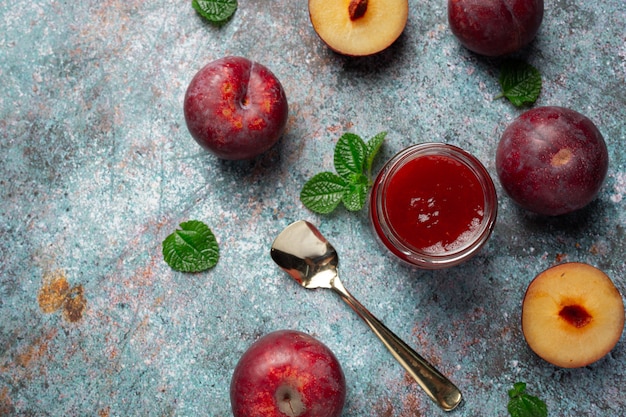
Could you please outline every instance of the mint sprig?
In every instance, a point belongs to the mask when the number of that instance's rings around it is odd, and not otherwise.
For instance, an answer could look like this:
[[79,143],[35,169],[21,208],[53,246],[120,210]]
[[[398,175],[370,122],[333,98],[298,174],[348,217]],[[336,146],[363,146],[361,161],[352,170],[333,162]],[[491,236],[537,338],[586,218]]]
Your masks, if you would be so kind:
[[219,25],[223,24],[230,19],[235,12],[238,6],[237,0],[192,0],[192,6],[199,14],[210,22]]
[[525,392],[526,388],[526,383],[522,382],[518,382],[514,384],[513,389],[509,390],[508,393],[510,399],[507,408],[511,417],[547,417],[548,413],[546,403],[537,397],[530,395]]
[[217,264],[219,257],[219,249],[217,241],[211,230],[207,225],[200,221],[195,220],[191,220],[180,224],[180,229],[176,230],[163,241],[162,253],[165,261],[172,269],[184,272],[200,272],[211,268]]
[[341,202],[348,211],[358,211],[362,209],[365,203],[368,191],[372,184],[371,171],[374,159],[378,152],[386,136],[387,132],[381,132],[366,142],[358,135],[351,133],[342,134],[335,147],[333,160],[336,174],[328,171],[317,174],[305,183],[299,197],[306,208],[320,214],[327,214],[335,210]]
[[533,66],[521,60],[507,60],[503,65],[500,72],[499,81],[502,91],[494,99],[505,97],[516,107],[521,107],[527,104],[534,104],[540,94],[542,87],[542,80],[540,72]]

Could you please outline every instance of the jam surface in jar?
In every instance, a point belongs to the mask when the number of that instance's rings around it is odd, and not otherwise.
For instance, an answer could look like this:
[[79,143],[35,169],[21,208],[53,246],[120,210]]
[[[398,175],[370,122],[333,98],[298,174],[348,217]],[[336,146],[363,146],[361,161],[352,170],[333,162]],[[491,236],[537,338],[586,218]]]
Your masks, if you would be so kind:
[[484,196],[481,185],[475,174],[464,164],[444,155],[424,155],[406,162],[390,179],[385,192],[386,216],[390,227],[401,242],[412,249],[420,252],[436,254],[460,249],[473,238],[480,226],[484,215]]

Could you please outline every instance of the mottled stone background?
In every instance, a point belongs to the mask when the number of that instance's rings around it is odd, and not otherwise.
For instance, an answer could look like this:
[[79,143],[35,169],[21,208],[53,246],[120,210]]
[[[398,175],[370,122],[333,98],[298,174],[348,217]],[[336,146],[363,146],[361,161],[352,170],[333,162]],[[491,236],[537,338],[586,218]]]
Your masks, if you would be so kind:
[[[461,47],[447,28],[446,1],[410,0],[409,22],[402,36],[391,48],[372,58],[351,59],[334,54],[320,42],[309,22],[306,1],[242,0],[233,19],[220,29],[203,21],[191,7],[191,0],[1,1],[0,19],[0,414],[26,416],[230,416],[228,388],[233,367],[248,345],[269,331],[288,327],[308,332],[330,346],[343,365],[349,388],[344,417],[442,415],[353,312],[331,292],[302,290],[274,265],[268,254],[272,240],[284,226],[298,219],[312,220],[338,249],[343,282],[364,305],[458,384],[467,399],[455,416],[506,416],[507,389],[518,380],[527,381],[529,391],[545,399],[552,416],[621,416],[626,408],[626,341],[623,337],[611,354],[589,367],[567,371],[547,364],[529,350],[520,331],[520,305],[527,284],[540,271],[561,261],[585,261],[604,269],[626,295],[626,3],[622,0],[546,0],[545,17],[537,39],[520,55],[542,72],[545,86],[536,105],[562,105],[586,114],[597,124],[609,145],[611,165],[599,198],[586,209],[563,218],[540,219],[518,209],[500,192],[499,218],[493,237],[478,257],[450,270],[434,272],[410,270],[388,257],[373,239],[366,212],[316,216],[301,205],[298,195],[303,182],[319,171],[332,169],[333,146],[344,130],[369,138],[384,129],[389,134],[375,169],[407,144],[440,140],[461,146],[479,157],[495,177],[494,152],[502,131],[521,111],[503,100],[491,100],[498,92],[499,60],[479,57]],[[194,73],[211,60],[230,54],[242,55],[266,64],[282,81],[290,102],[289,126],[279,145],[252,162],[223,162],[202,151],[187,133],[182,112],[183,93]],[[218,266],[207,272],[189,275],[172,271],[162,260],[161,242],[179,223],[191,219],[202,219],[215,231],[222,252]]]

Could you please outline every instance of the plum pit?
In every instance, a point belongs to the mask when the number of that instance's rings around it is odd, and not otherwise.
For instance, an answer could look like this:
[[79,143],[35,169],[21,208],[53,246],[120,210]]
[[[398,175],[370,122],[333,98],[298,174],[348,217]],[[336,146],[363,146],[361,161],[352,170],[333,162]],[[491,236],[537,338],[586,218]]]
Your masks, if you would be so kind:
[[589,314],[585,308],[579,305],[565,305],[559,312],[559,316],[567,322],[573,326],[577,328],[582,328],[589,324],[593,317]]
[[351,22],[354,21],[364,16],[367,10],[368,0],[351,0],[349,4],[349,8],[348,9]]

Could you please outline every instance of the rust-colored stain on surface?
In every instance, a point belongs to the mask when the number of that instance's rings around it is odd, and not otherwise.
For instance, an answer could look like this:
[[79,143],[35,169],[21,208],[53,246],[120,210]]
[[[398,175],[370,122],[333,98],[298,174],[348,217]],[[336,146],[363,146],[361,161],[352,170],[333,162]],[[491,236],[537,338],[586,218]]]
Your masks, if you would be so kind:
[[61,308],[70,289],[69,284],[63,272],[58,270],[44,274],[42,287],[39,292],[38,297],[38,303],[41,309],[45,313],[52,313]]
[[0,391],[0,415],[12,415],[15,411],[12,401],[9,395],[9,390],[7,387],[3,387]]
[[45,337],[41,337],[36,339],[33,343],[22,348],[22,350],[15,355],[15,363],[23,368],[30,368],[33,361],[37,361],[44,357],[48,351],[48,346],[51,339],[47,336]]
[[393,417],[394,409],[392,401],[388,398],[384,398],[380,399],[375,403],[373,408],[374,416],[379,417]]
[[107,407],[98,411],[98,417],[109,417],[110,415],[110,407],[107,406]]
[[52,313],[57,311],[62,308],[63,310],[63,317],[70,322],[77,322],[82,318],[83,312],[86,306],[86,299],[84,295],[84,290],[82,285],[78,285],[70,288],[70,286],[63,271],[56,270],[45,274],[44,273],[42,286],[38,295],[38,303],[41,310],[45,313]]
[[563,253],[557,253],[555,259],[557,263],[561,263],[567,259],[568,255]]
[[84,296],[83,285],[79,285],[72,288],[67,294],[63,308],[63,315],[65,319],[71,322],[76,322],[82,319],[83,312],[86,306],[86,300]]
[[[9,360],[0,364],[0,375],[5,376],[7,381],[13,380],[28,381],[38,378],[47,373],[48,366],[51,360],[50,345],[58,333],[58,329],[49,329],[39,336],[32,340],[20,345]],[[0,391],[0,416],[7,414],[2,412],[3,408],[10,408],[15,405],[10,396],[11,392],[7,391]]]

